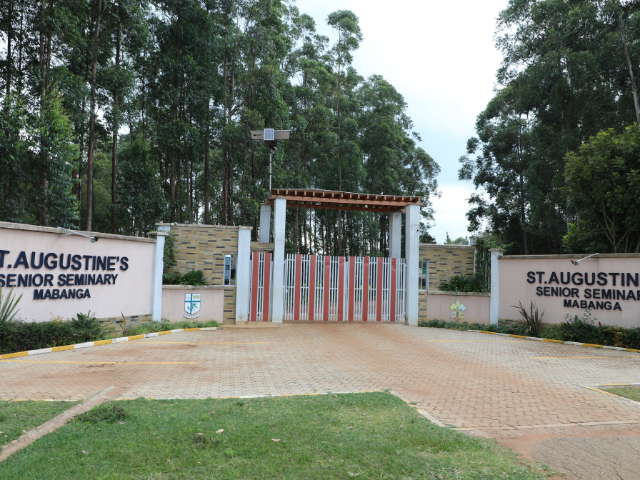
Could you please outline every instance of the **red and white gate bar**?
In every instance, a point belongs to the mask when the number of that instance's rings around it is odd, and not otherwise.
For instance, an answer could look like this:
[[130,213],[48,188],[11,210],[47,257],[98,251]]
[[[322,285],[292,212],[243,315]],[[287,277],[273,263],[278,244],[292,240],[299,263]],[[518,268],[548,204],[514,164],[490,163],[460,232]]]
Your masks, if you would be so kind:
[[270,307],[272,260],[272,254],[269,252],[253,252],[251,260],[251,272],[249,321],[270,321]]
[[359,257],[341,257],[294,255],[288,255],[285,261],[284,290],[284,304],[285,320],[332,321],[372,321],[385,322],[404,321],[405,279],[405,263],[403,259],[398,259]]

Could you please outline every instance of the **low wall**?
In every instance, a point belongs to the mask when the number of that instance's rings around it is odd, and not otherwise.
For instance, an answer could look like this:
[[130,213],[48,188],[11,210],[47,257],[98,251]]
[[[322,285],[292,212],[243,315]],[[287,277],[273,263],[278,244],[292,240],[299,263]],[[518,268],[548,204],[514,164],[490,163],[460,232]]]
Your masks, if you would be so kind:
[[147,238],[132,237],[90,232],[76,232],[98,239],[93,242],[88,237],[68,233],[61,229],[13,223],[0,222],[0,286],[5,296],[13,286],[15,295],[22,295],[16,318],[28,321],[48,321],[59,316],[63,319],[75,318],[77,313],[86,313],[90,310],[98,318],[141,317],[151,315],[153,259],[156,240]]
[[[437,319],[450,321],[453,320],[463,322],[489,324],[490,293],[469,293],[456,295],[449,292],[439,292],[430,291],[426,296],[426,319],[429,320]],[[453,311],[450,306],[455,306]],[[460,302],[459,306],[455,303]]]
[[[222,286],[206,286],[198,287],[175,285],[164,285],[162,291],[162,318],[167,319],[173,322],[191,320],[204,321],[215,320],[222,324],[224,319],[225,293],[226,288]],[[199,294],[199,311],[189,314],[185,309],[185,295]]]
[[532,300],[536,303],[540,313],[544,312],[543,323],[556,324],[565,321],[565,315],[582,316],[586,309],[590,309],[593,318],[604,325],[612,325],[624,327],[640,327],[640,254],[606,254],[590,259],[581,260],[576,266],[571,262],[587,257],[582,255],[503,256],[499,260],[499,307],[498,316],[500,321],[519,319],[518,311],[512,307],[520,302],[528,309]]

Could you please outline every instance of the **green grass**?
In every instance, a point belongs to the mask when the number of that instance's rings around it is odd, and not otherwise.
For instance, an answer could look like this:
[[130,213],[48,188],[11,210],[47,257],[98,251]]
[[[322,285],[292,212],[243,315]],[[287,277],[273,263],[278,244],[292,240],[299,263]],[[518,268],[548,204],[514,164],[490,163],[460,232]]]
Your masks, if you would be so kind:
[[616,395],[640,402],[640,387],[636,386],[626,386],[628,387],[623,387],[607,388],[606,391]]
[[398,398],[388,393],[371,393],[246,399],[188,400],[136,400],[105,403],[102,411],[81,419],[77,418],[57,431],[44,437],[0,464],[0,479],[32,478],[45,479],[143,478],[218,479],[256,478],[303,479],[383,478],[394,479],[542,479],[544,474],[519,462],[516,455],[489,440],[473,438],[452,430],[435,426]]
[[176,329],[191,328],[218,327],[219,323],[215,320],[211,320],[206,322],[192,321],[170,322],[164,319],[159,322],[146,322],[142,324],[131,327],[128,332],[128,336],[157,332]]
[[27,431],[51,419],[66,410],[72,407],[75,403],[61,401],[57,402],[37,401],[16,401],[12,402],[4,401],[0,401],[0,445],[7,444],[23,435],[23,430]]

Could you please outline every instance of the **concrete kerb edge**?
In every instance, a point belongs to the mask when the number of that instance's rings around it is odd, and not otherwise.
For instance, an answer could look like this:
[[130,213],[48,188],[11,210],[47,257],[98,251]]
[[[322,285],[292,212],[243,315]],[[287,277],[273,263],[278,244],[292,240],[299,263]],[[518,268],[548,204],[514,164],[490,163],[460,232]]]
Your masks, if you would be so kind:
[[608,391],[604,390],[604,388],[621,387],[640,387],[640,384],[636,383],[617,383],[613,384],[603,384],[587,385],[583,385],[583,387],[589,390],[593,391],[617,398],[627,402],[630,402],[636,405],[640,405],[640,402],[635,400],[612,393]]
[[113,344],[132,341],[142,339],[183,332],[202,331],[210,331],[217,330],[218,327],[202,327],[200,328],[191,328],[179,329],[150,333],[127,337],[123,337],[107,340],[103,340],[78,344],[40,349],[0,355],[0,360],[49,353],[99,346],[109,344]]
[[[460,332],[477,333],[487,334],[501,336],[523,339],[524,340],[534,341],[550,343],[555,343],[592,348],[596,348],[637,353],[640,353],[640,349],[608,346],[601,345],[559,340],[535,337],[531,337],[520,335],[499,333],[495,332],[476,330],[455,330]],[[422,327],[425,328],[435,328],[433,327]]]

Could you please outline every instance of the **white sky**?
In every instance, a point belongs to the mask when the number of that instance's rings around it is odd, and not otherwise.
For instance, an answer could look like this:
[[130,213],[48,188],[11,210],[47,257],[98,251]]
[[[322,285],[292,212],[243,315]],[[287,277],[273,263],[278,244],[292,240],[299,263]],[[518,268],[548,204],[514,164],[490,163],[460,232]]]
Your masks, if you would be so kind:
[[438,180],[443,197],[434,200],[436,226],[429,230],[439,243],[444,243],[446,232],[453,238],[468,236],[466,213],[468,209],[467,199],[474,190],[472,183],[457,181],[458,158],[466,153],[466,140],[474,135],[475,119],[492,97],[496,73],[502,57],[495,47],[493,39],[498,13],[508,5],[508,0],[396,0],[392,2],[381,2],[369,0],[295,0],[302,13],[308,14],[316,20],[318,31],[334,41],[336,37],[326,25],[326,19],[330,12],[341,9],[352,10],[359,18],[364,39],[354,57],[354,65],[360,75],[381,74],[405,97],[410,117],[414,120],[414,130],[423,137],[421,145],[442,168]]

